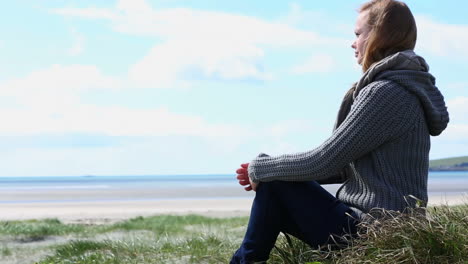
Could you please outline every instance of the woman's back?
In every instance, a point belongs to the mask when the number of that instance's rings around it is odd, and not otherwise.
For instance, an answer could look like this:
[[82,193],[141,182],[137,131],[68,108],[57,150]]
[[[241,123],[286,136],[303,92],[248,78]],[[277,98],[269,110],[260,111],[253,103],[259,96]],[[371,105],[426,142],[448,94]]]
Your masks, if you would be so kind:
[[[360,211],[367,212],[373,208],[384,208],[397,211],[402,211],[407,207],[415,207],[416,198],[427,204],[427,182],[430,141],[430,134],[438,136],[448,123],[448,115],[444,102],[443,97],[435,86],[435,80],[428,72],[428,67],[424,60],[411,51],[404,51],[383,60],[368,70],[359,83],[357,89],[361,96],[365,96],[370,93],[381,93],[380,104],[377,111],[382,111],[381,118],[394,120],[387,124],[387,135],[380,135],[387,138],[386,142],[352,163],[353,172],[347,181],[337,194],[336,197]],[[384,99],[393,101],[395,105],[384,108],[385,103]],[[359,105],[353,105],[351,112]],[[357,98],[356,103],[359,104],[361,98]],[[378,123],[368,124],[375,127]],[[370,135],[371,139],[378,135]]]

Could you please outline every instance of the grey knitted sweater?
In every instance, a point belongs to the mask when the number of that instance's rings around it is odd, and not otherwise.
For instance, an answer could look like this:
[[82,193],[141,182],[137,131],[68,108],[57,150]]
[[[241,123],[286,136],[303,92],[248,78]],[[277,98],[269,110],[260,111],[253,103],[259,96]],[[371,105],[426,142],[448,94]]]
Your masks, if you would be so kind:
[[249,175],[254,182],[279,180],[284,181],[300,181],[315,180],[322,184],[337,176],[346,166],[350,166],[351,172],[342,186],[336,194],[337,198],[350,206],[361,215],[368,212],[373,208],[384,208],[389,210],[402,211],[406,208],[415,206],[415,201],[407,197],[414,196],[427,203],[427,184],[430,143],[430,135],[435,136],[440,134],[447,126],[449,119],[443,96],[435,85],[435,78],[428,72],[429,68],[423,58],[417,55],[411,49],[390,56],[376,63],[367,70],[357,84],[350,112],[340,126],[336,128],[330,137],[318,147],[309,151],[277,156],[269,156],[262,153],[250,163],[248,170]]

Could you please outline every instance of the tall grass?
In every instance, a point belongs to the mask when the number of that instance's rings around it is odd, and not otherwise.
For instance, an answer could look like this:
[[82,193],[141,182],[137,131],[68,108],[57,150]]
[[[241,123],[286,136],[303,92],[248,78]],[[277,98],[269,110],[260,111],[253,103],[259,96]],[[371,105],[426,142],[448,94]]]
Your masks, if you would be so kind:
[[56,235],[63,235],[71,233],[76,233],[85,232],[85,226],[81,225],[67,225],[62,223],[57,219],[46,219],[42,220],[13,221],[0,221],[0,235],[9,235],[13,236],[17,239],[25,242],[30,241],[35,241],[42,240],[49,236]]
[[233,218],[229,220],[218,218],[211,218],[198,215],[188,215],[182,216],[164,215],[153,217],[138,217],[112,225],[107,230],[148,230],[154,232],[159,235],[164,234],[175,234],[187,232],[186,227],[189,226],[199,225],[210,226],[222,225],[228,223],[232,225],[238,225],[242,224],[246,221],[245,218]]
[[293,239],[290,240],[283,238],[274,252],[271,263],[332,263],[336,264],[379,263],[414,263],[418,264],[468,263],[468,205],[454,207],[444,206],[430,208],[425,216],[418,213],[406,214],[398,214],[382,211],[380,217],[371,221],[367,221],[360,224],[359,231],[355,240],[347,237],[349,245],[345,248],[331,250],[329,246],[316,249],[310,249],[301,242]]
[[[83,264],[100,263],[104,264],[151,263],[227,263],[242,241],[248,218],[242,217],[221,219],[193,215],[183,216],[173,216],[163,215],[151,217],[139,217],[115,224],[98,226],[76,225],[68,225],[53,219],[38,221],[9,221],[0,223],[0,235],[3,241],[7,241],[10,236],[30,237],[67,236],[65,240],[50,245],[40,254],[34,255],[39,264],[52,264],[78,263]],[[313,249],[293,237],[282,235],[279,239],[268,263],[356,264],[361,263],[412,263],[421,264],[468,263],[468,205],[452,207],[446,206],[428,208],[425,216],[416,213],[403,215],[382,211],[382,216],[373,220],[361,223],[358,234],[354,237],[346,236],[342,238],[349,243],[347,247],[333,245]],[[35,244],[34,240],[19,242],[12,243],[4,242],[0,255],[0,263],[19,256],[24,248],[18,247],[18,243]]]
[[[101,263],[105,264],[110,263],[114,264],[141,263],[227,263],[234,251],[238,246],[248,219],[244,217],[228,218],[229,219],[211,218],[196,215],[178,216],[162,215],[153,217],[139,217],[106,227],[106,231],[119,231],[128,232],[129,236],[125,239],[113,240],[109,239],[101,241],[91,240],[74,240],[56,247],[54,254],[43,259],[39,264],[53,264],[78,263],[82,264]],[[131,236],[135,230],[149,230],[152,236]]]

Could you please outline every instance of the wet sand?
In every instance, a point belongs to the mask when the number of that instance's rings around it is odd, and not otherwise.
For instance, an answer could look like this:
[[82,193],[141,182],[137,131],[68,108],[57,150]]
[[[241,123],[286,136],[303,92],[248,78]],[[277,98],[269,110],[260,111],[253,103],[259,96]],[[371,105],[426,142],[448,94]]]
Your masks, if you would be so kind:
[[[245,192],[239,185],[230,187],[171,188],[109,189],[85,189],[63,190],[58,189],[36,190],[1,190],[0,195],[0,220],[17,220],[30,219],[57,218],[65,222],[96,223],[113,222],[139,216],[147,216],[159,214],[198,214],[217,217],[248,216],[254,195],[254,192]],[[434,186],[429,186],[429,205],[445,204],[452,205],[464,203],[468,203],[468,182],[464,186],[447,184]],[[330,185],[325,188],[334,194],[340,185]]]

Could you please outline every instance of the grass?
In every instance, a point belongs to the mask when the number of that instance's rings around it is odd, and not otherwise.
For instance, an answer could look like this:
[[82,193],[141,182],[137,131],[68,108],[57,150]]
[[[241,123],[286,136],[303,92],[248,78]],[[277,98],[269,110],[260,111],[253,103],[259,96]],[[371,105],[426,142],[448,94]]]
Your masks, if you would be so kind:
[[1,255],[5,257],[5,256],[9,256],[13,253],[11,251],[8,247],[4,246],[1,248]]
[[[125,264],[134,263],[228,263],[230,258],[241,242],[248,219],[244,217],[228,218],[210,218],[196,215],[180,216],[163,215],[151,217],[139,217],[118,223],[99,226],[70,224],[64,224],[54,218],[40,221],[9,221],[0,223],[0,239],[5,242],[9,236],[14,242],[3,243],[0,258],[0,263],[13,263],[12,258],[27,254],[20,245],[35,245],[41,242],[30,240],[21,240],[17,238],[40,237],[46,242],[51,236],[67,237],[67,239],[41,247],[36,246],[35,250],[44,253],[35,255],[35,259],[17,263],[59,264],[78,263],[82,264],[99,263]],[[327,247],[312,249],[300,241],[292,237],[281,235],[271,255],[270,263],[312,263],[316,264],[343,263],[422,263],[427,264],[438,263],[468,263],[468,204],[454,207],[444,206],[428,208],[426,217],[417,214],[409,215],[397,215],[383,212],[383,218],[370,222],[362,223],[357,237],[353,239],[348,238],[349,247],[331,249]]]
[[227,245],[218,238],[208,235],[175,241],[159,243],[156,240],[150,243],[139,241],[112,241],[108,240],[100,242],[90,241],[74,241],[58,247],[53,256],[49,256],[39,263],[43,264],[88,263],[178,263],[182,262],[199,263],[227,263],[229,256],[228,252],[232,252],[234,245]]
[[[134,230],[148,230],[154,232],[159,235],[164,234],[177,234],[185,232],[187,226],[203,225],[206,226],[215,226],[227,223],[226,219],[212,218],[196,215],[177,216],[169,215],[161,215],[161,216],[145,218],[141,217],[134,218],[114,225],[110,227],[110,230],[114,230],[118,229],[127,231]],[[233,218],[228,220],[230,225],[240,225],[244,224],[246,220],[243,218]]]
[[81,233],[85,231],[85,226],[81,225],[66,225],[62,224],[59,220],[55,219],[46,219],[42,220],[14,221],[0,221],[0,235],[11,235],[15,237],[19,240],[26,241],[35,241],[42,240],[49,236],[56,235],[63,235],[71,233]]
[[[52,219],[28,221],[8,221],[0,222],[0,240],[10,239],[10,245],[3,246],[3,254],[0,258],[0,263],[39,263],[44,264],[55,263],[126,263],[226,263],[240,243],[248,220],[248,217],[222,218],[212,218],[195,215],[180,216],[163,215],[151,217],[138,217],[114,224],[98,226],[75,224],[65,224],[56,219]],[[46,246],[41,246],[44,253],[40,257],[31,261],[23,256],[25,254],[24,245],[38,246],[41,242],[45,242],[56,236],[67,238]]]
[[243,230],[238,228],[246,225],[247,217],[226,219],[210,218],[195,215],[181,216],[168,216],[145,217],[139,217],[109,226],[106,231],[119,231],[131,232],[137,230],[148,230],[155,236],[131,238],[123,240],[106,240],[102,241],[82,240],[74,240],[57,247],[54,255],[47,257],[39,263],[43,264],[56,263],[111,263],[115,264],[134,263],[178,263],[182,261],[193,263],[226,263],[240,241],[229,239],[234,233],[234,237],[241,237]]
[[288,240],[284,238],[274,253],[274,258],[280,263],[324,263],[345,264],[364,263],[406,263],[439,264],[468,263],[468,204],[454,207],[444,206],[429,208],[426,218],[416,213],[411,215],[393,214],[386,212],[382,212],[383,217],[371,222],[362,223],[356,239],[349,239],[349,246],[340,250],[330,250],[329,248],[311,249],[304,246],[302,242],[293,239]]

